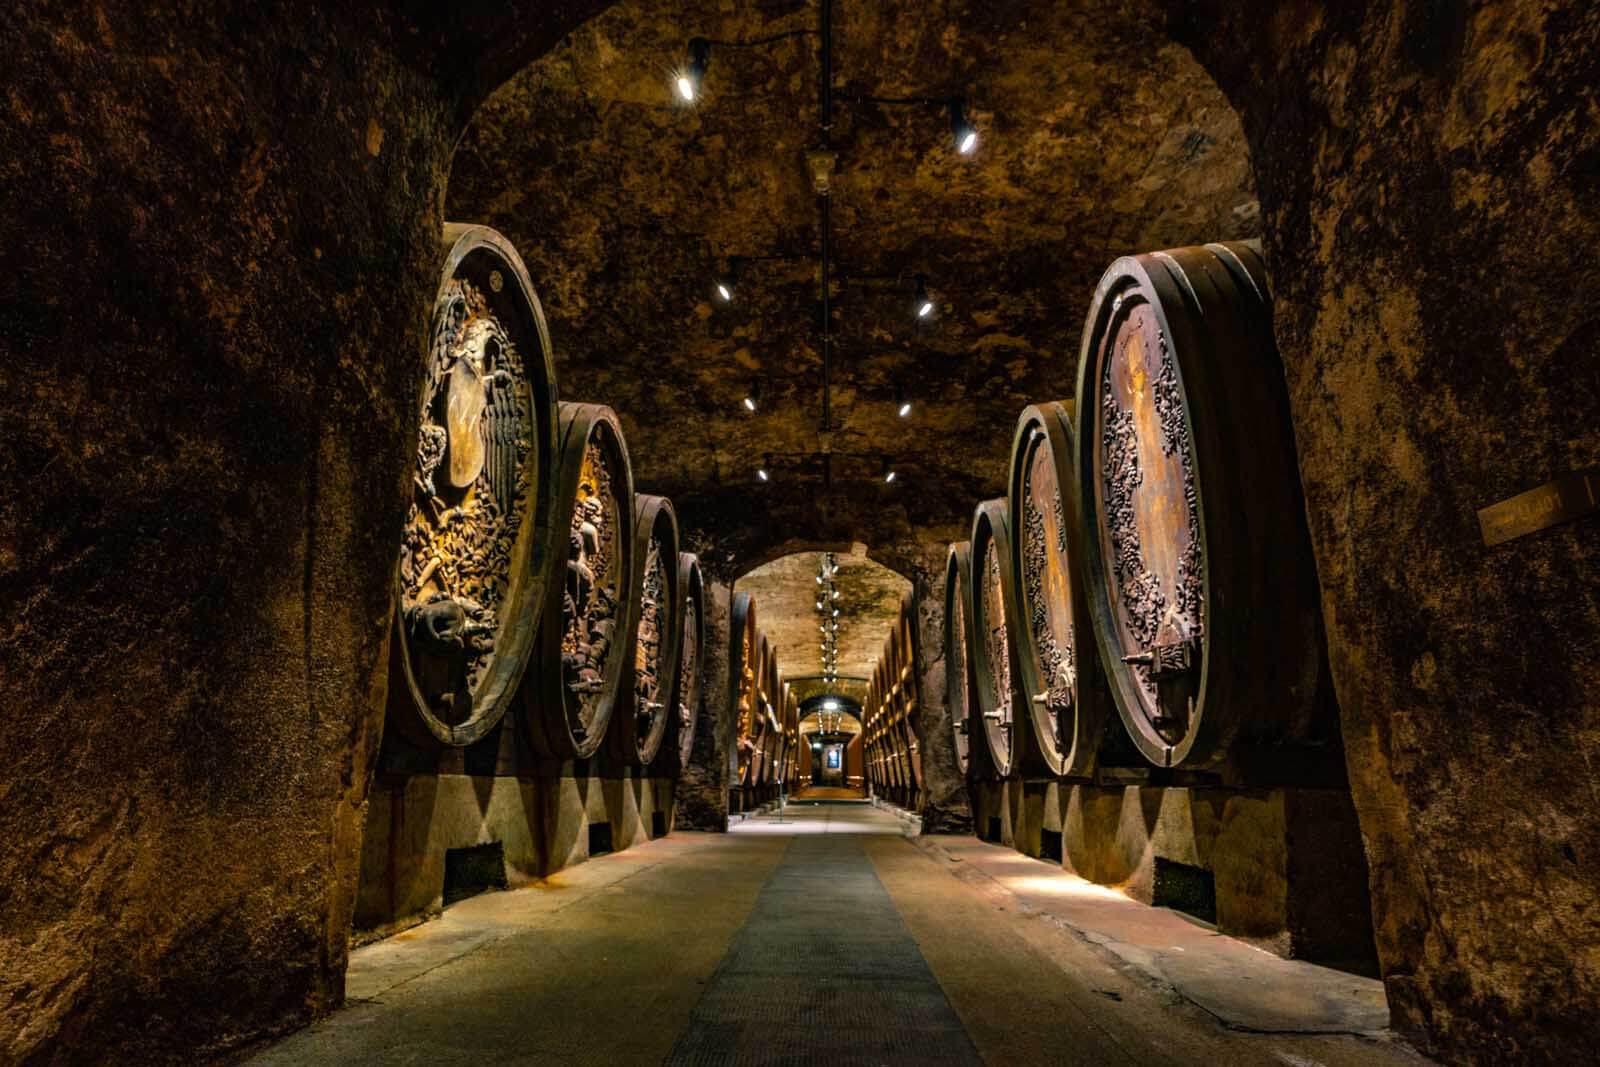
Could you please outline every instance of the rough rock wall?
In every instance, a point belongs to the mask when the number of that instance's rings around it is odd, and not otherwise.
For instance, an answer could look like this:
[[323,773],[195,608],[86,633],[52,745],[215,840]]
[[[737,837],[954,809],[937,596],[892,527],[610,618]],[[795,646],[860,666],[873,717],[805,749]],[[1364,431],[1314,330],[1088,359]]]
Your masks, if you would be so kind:
[[730,631],[730,585],[707,576],[705,581],[703,666],[701,690],[702,700],[689,766],[684,768],[676,784],[676,828],[720,832],[727,831],[731,769],[737,723],[730,704],[729,681]]
[[1240,109],[1251,146],[1277,303],[1276,328],[1286,368],[1352,782],[1371,868],[1375,925],[1396,1025],[1450,1060],[1571,1062],[1592,1055],[1600,1030],[1600,819],[1595,762],[1600,748],[1600,521],[1593,517],[1486,549],[1475,516],[1478,508],[1597,462],[1600,445],[1600,359],[1595,358],[1600,236],[1600,7],[1585,2],[1174,3],[1175,25]]
[[947,546],[913,544],[886,551],[882,558],[912,580],[918,663],[919,702],[911,721],[921,753],[924,787],[921,803],[922,830],[926,833],[971,833],[974,827],[966,780],[955,760],[952,721],[947,703],[944,658],[944,589]]
[[472,53],[471,34],[526,52],[549,27],[526,11],[470,4],[453,12],[449,30],[390,13],[309,3],[17,3],[0,11],[0,42],[7,57],[0,120],[0,224],[10,252],[0,304],[0,472],[10,488],[0,499],[0,698],[7,740],[0,804],[0,1061],[174,1060],[288,1028],[339,1002],[369,769],[383,701],[385,638],[408,458],[416,432],[415,390],[438,259],[443,181],[471,92],[450,89],[434,46]]

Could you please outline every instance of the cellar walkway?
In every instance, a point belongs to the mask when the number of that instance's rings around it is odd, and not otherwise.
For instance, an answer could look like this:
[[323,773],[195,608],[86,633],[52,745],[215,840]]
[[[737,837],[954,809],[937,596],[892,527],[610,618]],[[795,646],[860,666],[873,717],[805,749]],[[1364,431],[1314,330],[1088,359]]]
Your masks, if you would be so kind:
[[1043,863],[969,838],[908,838],[904,821],[866,805],[793,805],[780,817],[747,818],[727,834],[678,833],[565,870],[532,888],[482,895],[452,906],[437,920],[352,953],[345,1009],[259,1053],[257,1064],[724,1064],[1204,1064],[1346,1067],[1424,1062],[1383,1032],[1375,982],[1269,957],[1163,909],[1146,908]]

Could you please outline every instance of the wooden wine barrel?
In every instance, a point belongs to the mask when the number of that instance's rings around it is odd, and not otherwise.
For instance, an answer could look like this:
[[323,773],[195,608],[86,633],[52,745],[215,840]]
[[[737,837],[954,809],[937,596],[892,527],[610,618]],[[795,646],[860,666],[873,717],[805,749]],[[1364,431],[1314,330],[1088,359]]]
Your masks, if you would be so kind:
[[745,592],[735,592],[730,605],[729,705],[734,711],[736,722],[735,730],[737,782],[741,787],[748,784],[753,747],[751,734],[756,693],[756,673],[759,636],[753,599]]
[[762,742],[763,772],[760,785],[769,790],[776,785],[781,763],[781,734],[778,723],[777,714],[782,696],[783,681],[776,654],[775,641],[771,641],[768,648],[767,686],[765,696]]
[[1143,756],[1160,767],[1213,768],[1227,761],[1230,748],[1319,741],[1337,727],[1326,679],[1317,582],[1306,529],[1282,369],[1274,345],[1264,267],[1255,246],[1229,242],[1118,259],[1101,279],[1085,326],[1077,394],[1077,459],[1085,541],[1088,602],[1108,680],[1122,720]]
[[753,791],[760,785],[765,771],[765,754],[764,747],[767,717],[766,712],[767,702],[768,639],[764,633],[758,630],[752,668],[754,678],[752,700],[748,721],[749,729],[744,741],[749,750],[749,761],[747,770],[742,780],[748,790]]
[[958,769],[964,775],[969,774],[972,764],[972,732],[975,723],[982,722],[975,709],[975,686],[972,676],[967,605],[970,596],[971,574],[970,542],[951,543],[947,557],[945,585],[945,632],[946,701],[952,724],[954,751]]
[[899,788],[899,804],[909,807],[909,797],[915,787],[911,771],[910,756],[902,702],[903,682],[905,671],[895,627],[885,642],[884,661],[886,671],[885,714],[896,762],[897,781]]
[[634,607],[624,660],[633,666],[626,674],[608,735],[610,755],[624,764],[648,765],[656,758],[667,730],[670,698],[677,661],[681,617],[678,557],[679,535],[675,512],[669,500],[660,496],[635,494],[632,565],[626,598]]
[[1017,620],[1011,631],[1018,675],[1017,691],[1023,702],[1018,710],[1017,766],[1023,773],[1090,778],[1103,762],[1125,766],[1137,759],[1126,741],[1100,667],[1084,572],[1086,529],[1081,520],[1071,416],[1067,406],[1053,402],[1028,407],[1019,418],[1012,447],[1008,519],[1012,535],[1012,580],[1018,603]]
[[503,717],[530,661],[546,586],[551,582],[557,459],[557,415],[550,339],[540,305],[520,256],[505,237],[488,227],[447,224],[443,236],[443,258],[419,403],[420,433],[396,575],[393,665],[409,708],[395,715],[396,727],[416,742],[464,746],[481,739]]
[[563,577],[547,583],[540,632],[540,670],[527,692],[525,722],[530,742],[538,753],[556,759],[588,758],[600,747],[626,677],[632,676],[626,647],[636,608],[628,586],[634,563],[634,498],[631,469],[621,425],[613,411],[601,405],[561,403],[556,524],[562,535],[554,556],[555,573]]
[[673,709],[672,721],[669,727],[668,754],[674,756],[668,769],[680,771],[690,766],[699,712],[703,664],[705,587],[697,557],[693,553],[680,552],[677,560],[680,609],[678,665],[672,677],[673,685],[669,707]]
[[788,791],[792,793],[799,788],[799,745],[800,741],[799,728],[799,704],[796,692],[792,688],[787,692],[784,718],[785,724],[786,750],[788,754],[786,780]]
[[900,689],[901,721],[905,738],[912,785],[919,794],[925,787],[921,747],[916,730],[920,704],[920,661],[916,631],[916,614],[912,595],[908,592],[903,596],[897,632],[899,657],[902,662]]
[[1017,614],[1010,558],[1013,551],[1005,498],[984,501],[976,508],[970,541],[972,557],[972,591],[968,614],[974,637],[972,658],[978,709],[981,716],[988,760],[997,776],[1008,777],[1013,773],[1016,743],[1014,662],[1011,629]]
[[769,693],[767,732],[765,747],[767,758],[767,772],[765,783],[768,787],[775,787],[781,771],[782,745],[781,720],[778,715],[781,709],[785,684],[776,652],[775,640],[769,649],[771,689]]

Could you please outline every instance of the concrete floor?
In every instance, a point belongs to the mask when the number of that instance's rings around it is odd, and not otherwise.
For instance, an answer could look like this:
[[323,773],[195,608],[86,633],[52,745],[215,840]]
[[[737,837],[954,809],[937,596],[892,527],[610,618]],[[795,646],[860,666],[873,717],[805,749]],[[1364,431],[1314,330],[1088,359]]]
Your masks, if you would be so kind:
[[346,1009],[256,1055],[258,1064],[359,1063],[828,1064],[1185,1064],[1293,1067],[1423,1063],[1382,1031],[1381,987],[1369,980],[1275,958],[1167,910],[1148,908],[1001,847],[966,838],[908,838],[905,821],[866,805],[823,804],[742,820],[729,835],[681,833],[581,864],[527,890],[487,894],[453,905],[440,919],[352,954]]

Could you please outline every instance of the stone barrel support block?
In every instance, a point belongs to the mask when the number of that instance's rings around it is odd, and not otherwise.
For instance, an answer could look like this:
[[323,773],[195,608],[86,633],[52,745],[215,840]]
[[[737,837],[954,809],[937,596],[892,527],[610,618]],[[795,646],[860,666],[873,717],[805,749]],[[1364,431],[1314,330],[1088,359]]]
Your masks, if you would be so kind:
[[363,844],[360,883],[353,924],[358,939],[392,933],[438,913],[442,909],[447,850],[497,842],[503,847],[506,883],[514,889],[589,858],[589,825],[609,823],[613,850],[619,851],[650,838],[654,813],[662,812],[666,827],[672,827],[673,785],[671,779],[575,775],[569,762],[559,777],[533,778],[419,774],[372,789]]

